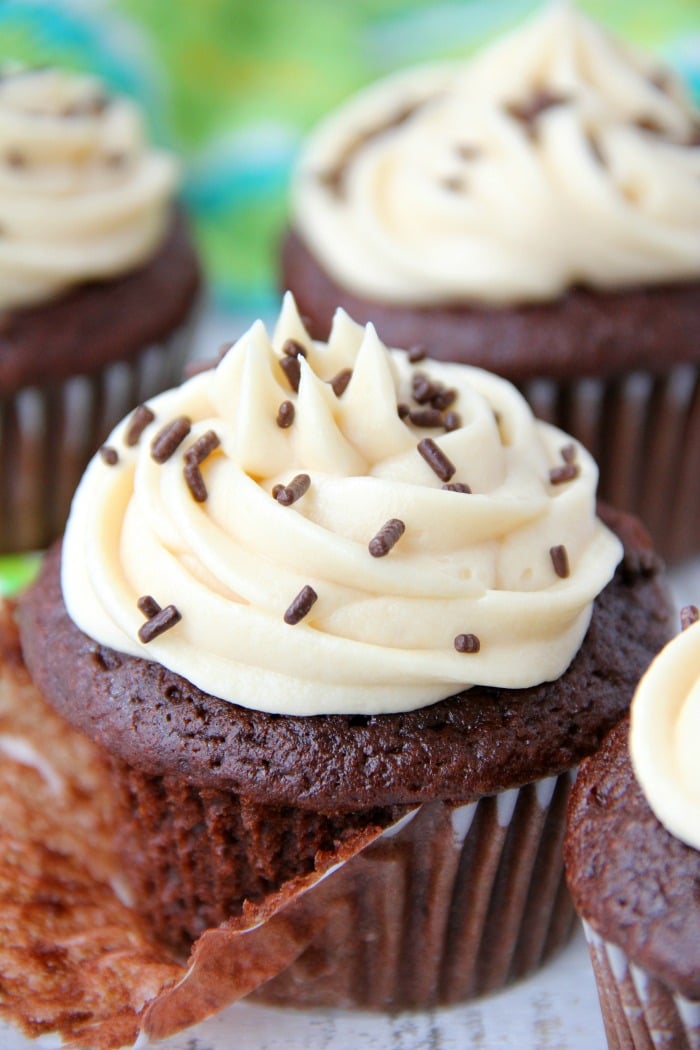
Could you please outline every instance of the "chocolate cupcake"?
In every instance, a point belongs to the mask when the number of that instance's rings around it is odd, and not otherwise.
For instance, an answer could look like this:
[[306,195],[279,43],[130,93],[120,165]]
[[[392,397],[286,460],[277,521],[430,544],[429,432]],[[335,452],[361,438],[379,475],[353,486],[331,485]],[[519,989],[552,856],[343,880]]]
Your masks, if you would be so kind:
[[503,375],[523,391],[538,414],[582,440],[599,464],[601,497],[644,518],[663,556],[676,559],[700,549],[700,347],[695,336],[700,320],[700,118],[676,78],[653,59],[626,47],[569,5],[554,5],[470,61],[416,68],[379,82],[349,101],[313,132],[300,158],[293,186],[290,230],[282,249],[282,284],[293,291],[315,337],[325,338],[337,304],[361,321],[372,320],[390,346],[424,345],[433,356],[480,365]]
[[[612,731],[598,754],[583,763],[572,796],[566,846],[567,873],[574,900],[584,922],[610,1048],[691,1049],[700,1046],[700,840],[698,816],[697,726],[700,691],[700,623],[695,622],[657,657],[641,681],[632,705],[631,716]],[[688,620],[697,620],[697,609],[684,610]]]
[[37,70],[5,69],[0,78],[0,467],[3,512],[0,521],[0,552],[44,547],[63,530],[72,494],[91,455],[131,406],[178,381],[189,342],[200,286],[199,266],[183,217],[173,205],[178,167],[170,155],[145,147],[140,115],[130,100],[108,96],[95,78],[47,68]]
[[531,971],[566,941],[575,915],[563,883],[562,837],[572,770],[624,713],[639,675],[668,635],[666,594],[648,538],[638,522],[610,511],[596,517],[594,462],[582,446],[534,416],[512,385],[478,368],[411,360],[338,311],[328,345],[310,340],[289,296],[271,341],[259,322],[211,369],[142,406],[116,428],[77,490],[62,548],[53,549],[19,609],[23,651],[33,679],[50,704],[109,754],[124,809],[118,833],[134,895],[157,935],[181,953],[205,930],[306,876],[358,832],[381,835],[356,858],[351,893],[318,917],[312,946],[259,993],[270,1001],[396,1009],[455,1002],[495,989]]

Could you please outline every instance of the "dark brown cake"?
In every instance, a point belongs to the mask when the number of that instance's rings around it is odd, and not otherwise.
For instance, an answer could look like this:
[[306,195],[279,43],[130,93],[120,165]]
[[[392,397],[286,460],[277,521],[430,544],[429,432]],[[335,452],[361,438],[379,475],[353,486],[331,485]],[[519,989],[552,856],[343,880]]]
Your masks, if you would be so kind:
[[[654,815],[634,775],[628,749],[629,723],[628,717],[609,734],[598,754],[583,762],[570,801],[565,857],[569,885],[578,911],[589,925],[591,953],[610,1047],[657,1046],[655,1033],[665,1034],[666,1041],[658,1044],[676,1048],[695,1047],[700,1036],[700,1021],[684,1029],[683,1012],[675,997],[680,996],[700,1006],[700,854],[668,831]],[[631,966],[646,975],[644,980],[635,979]]]
[[[396,715],[291,717],[267,714],[231,705],[206,694],[161,666],[105,649],[80,632],[68,617],[60,591],[58,546],[47,556],[41,576],[24,597],[19,612],[25,658],[36,683],[53,707],[104,747],[111,757],[125,809],[119,835],[135,895],[160,935],[182,951],[205,928],[241,911],[244,899],[259,900],[290,877],[312,870],[317,853],[334,848],[353,828],[386,826],[420,804],[418,815],[398,837],[368,854],[361,948],[338,944],[327,928],[321,955],[336,959],[329,980],[308,980],[302,963],[266,987],[268,998],[389,1008],[454,1001],[498,986],[529,971],[563,943],[571,927],[570,903],[563,892],[560,848],[569,769],[597,747],[604,733],[623,715],[638,677],[668,636],[667,595],[646,535],[636,521],[611,511],[605,516],[625,542],[625,557],[613,580],[596,601],[588,637],[568,670],[558,681],[519,691],[476,687],[421,710]],[[386,932],[377,933],[377,914],[404,910],[403,935],[432,944],[433,977],[421,983],[412,965],[370,987],[365,982],[369,941],[383,959],[396,939],[397,914]],[[394,858],[391,866],[374,867],[384,856]],[[433,871],[437,848],[442,875]],[[379,869],[394,876],[378,880]]]
[[555,303],[514,304],[500,308],[461,303],[428,306],[387,303],[363,298],[340,286],[321,266],[297,232],[289,230],[283,240],[281,259],[281,285],[293,291],[300,311],[308,320],[312,337],[327,340],[336,308],[343,307],[358,323],[373,322],[385,344],[405,348],[423,344],[431,357],[475,365],[496,372],[518,386],[538,378],[566,381],[624,375],[635,368],[663,375],[671,364],[700,363],[700,347],[695,333],[700,315],[700,281],[606,293],[582,287],[571,289]]
[[0,520],[0,552],[44,547],[62,531],[74,491],[89,459],[119,419],[135,404],[178,382],[190,344],[192,324],[201,288],[200,266],[183,216],[175,213],[167,237],[150,262],[120,277],[83,284],[48,302],[4,312],[0,318],[0,497],[4,509]]
[[600,467],[600,498],[643,518],[651,532],[658,552],[673,561],[700,549],[700,344],[696,334],[700,323],[700,283],[692,282],[604,293],[584,288],[571,289],[556,302],[491,308],[465,304],[446,304],[429,307],[384,303],[362,298],[339,286],[324,270],[298,234],[291,229],[283,240],[280,285],[292,290],[313,337],[326,339],[336,307],[341,306],[358,322],[372,321],[386,344],[406,348],[423,345],[431,356],[479,366],[502,375],[522,390],[537,414],[583,442]]
[[183,215],[175,212],[167,235],[151,260],[128,273],[111,279],[82,284],[47,302],[3,313],[0,322],[0,396],[6,400],[20,388],[60,381],[70,376],[93,373],[113,362],[132,358],[145,346],[160,343],[186,321],[200,289],[201,275],[198,259]]

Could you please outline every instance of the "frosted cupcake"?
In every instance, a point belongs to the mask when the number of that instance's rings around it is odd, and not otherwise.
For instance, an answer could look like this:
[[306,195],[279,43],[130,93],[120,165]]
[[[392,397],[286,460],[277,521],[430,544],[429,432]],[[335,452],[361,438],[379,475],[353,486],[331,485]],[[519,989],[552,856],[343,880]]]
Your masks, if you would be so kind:
[[174,158],[145,144],[141,116],[132,101],[108,95],[96,78],[50,69],[5,69],[0,76],[0,488],[3,510],[0,522],[0,552],[46,546],[63,528],[73,491],[91,455],[130,406],[178,380],[188,345],[201,280],[198,262],[181,214],[173,207],[179,172]]
[[618,506],[641,513],[665,556],[676,558],[700,548],[700,403],[697,393],[700,305],[700,118],[677,79],[654,59],[623,44],[568,4],[553,5],[470,61],[412,69],[369,87],[330,116],[312,133],[300,159],[292,190],[291,229],[283,249],[282,283],[293,290],[316,335],[325,336],[338,303],[360,320],[374,320],[382,337],[395,346],[425,345],[431,355],[488,367],[519,385],[540,415],[580,438],[595,457],[601,470],[601,496]]
[[134,896],[159,937],[184,954],[198,935],[306,876],[359,831],[381,835],[357,859],[352,892],[329,911],[305,913],[317,932],[303,956],[261,990],[269,1001],[395,1010],[462,1001],[528,974],[566,941],[575,916],[563,883],[562,837],[572,770],[624,713],[639,675],[667,637],[666,591],[645,532],[634,519],[609,511],[596,516],[596,467],[584,448],[555,428],[535,420],[525,401],[507,381],[470,366],[410,360],[338,311],[328,343],[311,341],[289,297],[272,338],[258,322],[215,367],[150,401],[119,424],[80,482],[62,548],[55,546],[19,610],[24,655],[34,680],[50,704],[109,753],[124,809],[117,835]]
[[626,719],[607,738],[599,754],[583,763],[572,797],[566,855],[570,886],[586,929],[610,1048],[641,1048],[687,1050],[700,1046],[700,909],[697,890],[700,883],[700,795],[697,758],[697,732],[700,704],[700,624],[696,608],[684,610],[688,628],[664,649],[641,680],[632,705],[631,721]]

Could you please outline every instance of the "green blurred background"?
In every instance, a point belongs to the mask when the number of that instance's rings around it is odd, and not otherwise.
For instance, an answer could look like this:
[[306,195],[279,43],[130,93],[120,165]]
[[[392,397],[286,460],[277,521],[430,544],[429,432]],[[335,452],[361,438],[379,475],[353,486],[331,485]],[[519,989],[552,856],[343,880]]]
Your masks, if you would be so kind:
[[[145,108],[154,139],[180,152],[185,162],[184,197],[192,213],[218,308],[248,314],[269,314],[275,307],[275,249],[284,220],[288,174],[305,129],[364,83],[400,66],[441,56],[463,55],[522,19],[538,5],[528,0],[451,0],[177,0],[0,0],[0,53],[5,57],[34,62],[53,62],[97,72],[116,89],[137,97]],[[631,40],[663,56],[685,76],[696,96],[700,98],[700,0],[665,0],[664,4],[614,0],[607,2],[583,2],[580,6]]]

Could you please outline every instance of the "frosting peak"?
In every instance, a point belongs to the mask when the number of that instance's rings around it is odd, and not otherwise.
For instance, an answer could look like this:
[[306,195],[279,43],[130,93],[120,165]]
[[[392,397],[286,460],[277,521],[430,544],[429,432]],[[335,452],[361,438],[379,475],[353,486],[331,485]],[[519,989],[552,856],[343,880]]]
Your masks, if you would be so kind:
[[700,850],[700,767],[698,763],[698,740],[700,736],[700,621],[696,621],[670,642],[655,659],[639,683],[631,708],[630,753],[635,774],[655,815],[671,833],[696,849]]
[[400,73],[365,89],[324,121],[310,137],[295,176],[293,224],[326,270],[341,286],[370,299],[399,303],[536,301],[554,298],[576,283],[607,289],[692,279],[700,276],[700,119],[676,78],[650,58],[616,40],[569,4],[554,4],[468,62],[437,64]]
[[[535,421],[525,401],[509,383],[478,369],[429,361],[413,364],[402,351],[385,349],[371,324],[364,330],[339,310],[327,344],[310,340],[289,295],[271,340],[261,322],[254,325],[213,368],[149,402],[149,411],[120,424],[109,438],[110,453],[93,459],[75,496],[63,547],[63,590],[70,616],[87,634],[113,648],[162,663],[217,697],[261,710],[293,714],[393,712],[427,705],[473,683],[519,687],[558,677],[573,659],[587,629],[593,597],[606,585],[620,556],[620,544],[595,516],[596,466],[583,448],[552,427]],[[168,612],[170,629],[139,641],[145,615],[161,617],[172,603],[181,619]]]
[[0,309],[19,307],[51,298],[75,283],[118,275],[145,262],[156,249],[164,233],[178,172],[173,157],[145,147],[140,111],[127,98],[107,97],[100,82],[93,77],[50,68],[33,70],[5,70],[0,77]]

